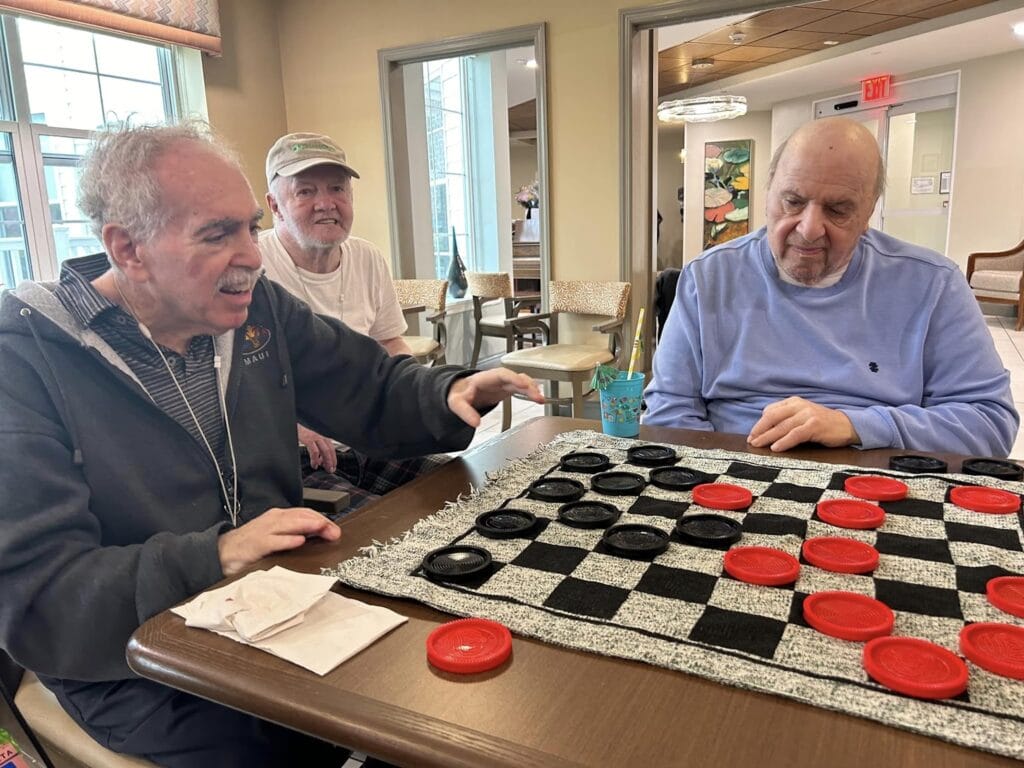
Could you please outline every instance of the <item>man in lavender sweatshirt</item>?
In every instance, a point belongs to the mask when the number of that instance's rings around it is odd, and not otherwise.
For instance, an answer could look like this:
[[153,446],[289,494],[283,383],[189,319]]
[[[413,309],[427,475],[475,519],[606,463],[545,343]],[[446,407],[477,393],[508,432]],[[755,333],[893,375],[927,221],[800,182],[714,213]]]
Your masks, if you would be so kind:
[[964,276],[955,264],[939,254],[868,228],[868,221],[884,186],[884,169],[875,138],[861,125],[848,119],[832,118],[803,125],[777,151],[770,164],[766,228],[707,251],[683,269],[673,306],[654,360],[652,380],[646,391],[646,424],[746,434],[751,445],[782,452],[807,441],[829,446],[886,447],[1005,457],[1012,446],[1019,422],[1011,396],[1009,379]]

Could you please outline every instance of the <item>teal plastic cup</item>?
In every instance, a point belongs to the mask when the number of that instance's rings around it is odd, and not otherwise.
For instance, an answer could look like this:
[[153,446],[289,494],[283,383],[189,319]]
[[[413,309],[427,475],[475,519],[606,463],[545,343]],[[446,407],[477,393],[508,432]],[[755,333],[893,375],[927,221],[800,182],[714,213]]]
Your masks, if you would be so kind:
[[636,437],[639,433],[639,422],[644,381],[644,373],[634,372],[631,378],[627,378],[627,372],[620,371],[615,379],[604,389],[600,391],[600,400],[602,427],[604,434],[621,437]]

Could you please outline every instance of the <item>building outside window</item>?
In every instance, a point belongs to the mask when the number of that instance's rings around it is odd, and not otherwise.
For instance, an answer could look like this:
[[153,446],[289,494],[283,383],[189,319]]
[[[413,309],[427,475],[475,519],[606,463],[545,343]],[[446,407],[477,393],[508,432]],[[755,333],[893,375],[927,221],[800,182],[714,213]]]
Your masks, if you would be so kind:
[[172,121],[178,114],[173,62],[173,48],[27,18],[0,16],[0,168],[0,282],[10,287],[25,279],[53,279],[63,260],[103,250],[76,203],[80,161],[91,145],[90,133],[126,121],[136,125]]

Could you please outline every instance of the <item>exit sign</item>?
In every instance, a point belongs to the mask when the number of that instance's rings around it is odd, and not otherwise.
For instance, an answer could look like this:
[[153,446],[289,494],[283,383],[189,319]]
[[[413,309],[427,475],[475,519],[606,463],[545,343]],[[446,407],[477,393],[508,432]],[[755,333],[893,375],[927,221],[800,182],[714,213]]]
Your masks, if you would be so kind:
[[861,80],[861,102],[872,102],[886,99],[890,97],[892,86],[892,75],[883,75]]

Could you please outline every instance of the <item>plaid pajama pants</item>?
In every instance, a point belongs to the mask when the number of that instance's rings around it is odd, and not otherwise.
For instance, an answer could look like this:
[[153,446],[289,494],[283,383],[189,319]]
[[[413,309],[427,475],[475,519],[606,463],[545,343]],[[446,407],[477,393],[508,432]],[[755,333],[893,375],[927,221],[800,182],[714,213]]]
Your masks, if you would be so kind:
[[333,473],[320,469],[313,470],[310,466],[308,453],[305,447],[300,447],[300,459],[304,487],[344,491],[350,494],[350,503],[338,517],[349,513],[408,482],[441,466],[452,458],[444,454],[397,460],[371,458],[348,448],[337,450],[337,468]]

